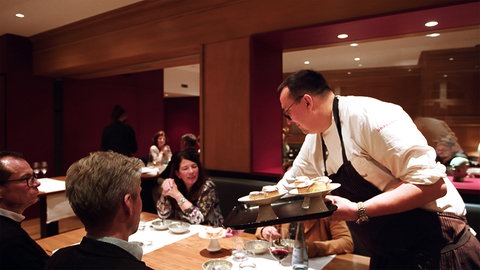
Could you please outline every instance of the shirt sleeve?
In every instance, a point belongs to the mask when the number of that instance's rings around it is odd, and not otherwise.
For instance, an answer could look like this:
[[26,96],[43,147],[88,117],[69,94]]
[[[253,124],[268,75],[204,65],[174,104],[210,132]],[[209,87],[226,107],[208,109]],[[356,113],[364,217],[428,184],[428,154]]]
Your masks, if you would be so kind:
[[311,240],[307,239],[307,252],[309,257],[313,257],[324,256],[334,254],[338,254],[349,253],[353,252],[354,246],[352,237],[350,232],[345,221],[327,221],[322,224],[325,227],[320,229],[320,232],[326,239]]

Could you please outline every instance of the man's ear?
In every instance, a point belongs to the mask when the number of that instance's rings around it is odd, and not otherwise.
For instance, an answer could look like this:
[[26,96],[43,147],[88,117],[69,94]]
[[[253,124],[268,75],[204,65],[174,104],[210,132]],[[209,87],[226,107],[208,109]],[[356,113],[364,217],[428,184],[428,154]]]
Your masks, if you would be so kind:
[[124,195],[123,205],[124,211],[125,211],[130,215],[132,215],[133,214],[134,200],[130,193],[128,193]]
[[310,94],[305,94],[303,97],[303,98],[305,102],[307,107],[310,107],[311,104],[313,104],[313,100],[312,96],[308,95]]

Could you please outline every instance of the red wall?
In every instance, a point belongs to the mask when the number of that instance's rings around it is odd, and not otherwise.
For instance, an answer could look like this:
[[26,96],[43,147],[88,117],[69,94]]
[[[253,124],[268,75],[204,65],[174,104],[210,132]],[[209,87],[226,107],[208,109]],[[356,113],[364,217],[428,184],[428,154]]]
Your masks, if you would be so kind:
[[153,133],[158,129],[163,129],[164,125],[163,104],[163,71],[151,71],[142,73],[87,80],[66,80],[64,84],[63,99],[63,111],[64,169],[66,170],[71,163],[93,151],[99,150],[102,131],[104,127],[110,123],[110,113],[115,104],[121,105],[127,112],[127,122],[132,126],[136,133],[138,145],[138,151],[134,156],[141,157],[147,155]]
[[191,133],[197,136],[200,134],[199,124],[200,120],[199,115],[199,97],[186,97],[182,98],[169,98],[165,99],[165,130],[169,144],[173,152],[180,151],[180,140],[182,135],[186,133]]
[[4,118],[0,122],[0,131],[2,140],[1,149],[6,149],[16,151],[23,153],[29,162],[40,161],[46,161],[50,164],[53,164],[54,153],[53,128],[53,80],[49,78],[34,76],[32,73],[32,57],[31,53],[32,49],[30,41],[22,37],[11,35],[4,35],[0,37],[0,73],[3,73],[3,91],[1,99],[0,109]]

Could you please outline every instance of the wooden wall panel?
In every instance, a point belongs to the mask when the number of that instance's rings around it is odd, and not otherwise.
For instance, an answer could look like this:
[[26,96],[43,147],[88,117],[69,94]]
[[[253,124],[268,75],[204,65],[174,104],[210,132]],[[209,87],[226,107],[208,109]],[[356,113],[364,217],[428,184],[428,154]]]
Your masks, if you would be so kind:
[[250,40],[246,38],[205,45],[203,69],[204,76],[203,85],[201,92],[203,113],[202,154],[204,158],[204,165],[207,169],[251,173],[251,162],[250,104]]
[[201,44],[205,44],[247,37],[254,34],[323,24],[398,12],[458,3],[454,0],[445,0],[440,3],[436,0],[386,2],[382,0],[371,0],[368,5],[360,5],[355,0],[331,1],[323,1],[307,0],[303,1],[277,0],[247,1],[208,0],[204,1],[188,0],[186,1],[143,1],[135,5],[46,32],[32,37],[34,44],[34,65],[36,74],[73,77],[80,78],[95,77],[134,72],[134,71],[158,69],[174,64],[178,61],[197,60],[200,53]]

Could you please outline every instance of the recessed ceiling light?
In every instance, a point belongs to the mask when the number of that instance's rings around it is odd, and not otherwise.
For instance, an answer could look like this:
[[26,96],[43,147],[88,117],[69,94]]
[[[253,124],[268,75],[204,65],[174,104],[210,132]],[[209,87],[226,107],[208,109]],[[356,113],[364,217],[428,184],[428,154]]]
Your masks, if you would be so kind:
[[425,25],[427,27],[433,27],[439,24],[438,23],[437,21],[428,21],[430,22],[426,22]]
[[24,18],[25,17],[24,14],[18,13],[14,15],[19,18]]
[[348,38],[348,34],[341,34],[337,35],[337,38],[342,39]]
[[355,56],[354,61],[360,61],[360,58],[358,57],[356,57]]
[[310,63],[311,62],[307,60],[305,61],[304,62],[305,65],[309,65]]
[[452,61],[454,61],[454,59],[455,58],[451,57],[447,60]]
[[359,46],[359,44],[357,43],[351,43],[350,46],[353,47]]
[[358,67],[362,67],[363,66],[360,62],[358,65]]
[[440,33],[434,33],[430,34],[427,34],[426,37],[436,37],[440,36]]

